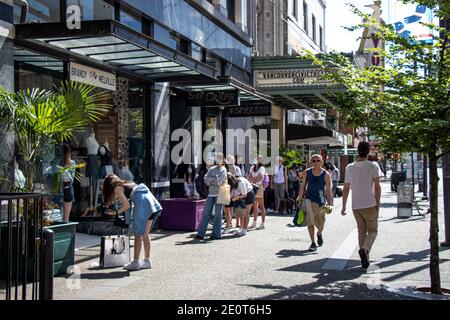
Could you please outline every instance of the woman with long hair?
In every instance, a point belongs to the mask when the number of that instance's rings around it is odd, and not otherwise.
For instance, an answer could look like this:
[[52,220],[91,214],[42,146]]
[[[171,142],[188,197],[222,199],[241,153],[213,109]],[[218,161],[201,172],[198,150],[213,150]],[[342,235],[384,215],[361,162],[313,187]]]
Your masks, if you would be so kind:
[[[124,266],[124,269],[132,271],[144,269],[152,268],[152,263],[150,259],[150,249],[151,245],[149,236],[153,222],[160,215],[162,208],[160,204],[145,184],[138,185],[135,183],[122,180],[116,175],[110,174],[105,178],[103,186],[103,192],[104,202],[108,208],[118,200],[121,204],[121,208],[117,211],[119,215],[126,212],[130,209],[130,201],[133,203],[132,228],[135,237],[134,252],[134,260]],[[143,242],[144,248],[144,260],[140,262],[140,254]]]
[[64,170],[63,175],[63,188],[64,186],[63,195],[63,218],[65,222],[69,222],[72,207],[74,200],[74,192],[73,183],[75,176],[75,168],[71,168],[77,164],[73,159],[72,161],[71,152],[71,147],[67,144],[63,144],[63,167],[67,170]]
[[187,166],[187,171],[184,176],[184,190],[185,198],[190,199],[194,199],[195,197],[196,192],[195,187],[195,180],[197,176],[195,170],[195,168],[191,165]]
[[255,193],[253,189],[253,185],[244,177],[235,177],[229,174],[228,178],[228,182],[230,186],[231,192],[231,198],[232,202],[229,204],[236,209],[236,216],[237,224],[243,227],[238,232],[238,236],[245,236],[247,233],[247,227],[249,222],[251,209],[255,201]]
[[[260,155],[258,155],[256,164],[251,167],[248,177],[250,181],[259,187],[255,197],[256,197],[253,207],[253,222],[248,228],[252,229],[256,227],[258,215],[258,209],[261,208],[261,212],[262,222],[256,229],[264,229],[265,227],[264,222],[265,224],[266,213],[264,203],[264,191],[263,180],[266,173],[265,167],[262,163],[263,157]],[[248,226],[244,226],[245,228]]]

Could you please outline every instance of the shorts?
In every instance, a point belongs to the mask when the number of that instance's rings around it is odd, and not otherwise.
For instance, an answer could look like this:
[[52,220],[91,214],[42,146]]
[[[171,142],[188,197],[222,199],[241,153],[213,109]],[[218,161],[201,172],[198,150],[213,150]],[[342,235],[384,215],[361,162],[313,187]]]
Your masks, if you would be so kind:
[[255,199],[259,199],[264,198],[264,187],[261,185],[258,190],[255,197],[257,198]]
[[249,191],[251,192],[248,192],[246,197],[245,200],[245,205],[252,205],[255,201],[255,195],[254,191]]
[[63,201],[66,202],[73,202],[74,200],[74,192],[73,183],[71,182],[64,182],[63,197]]
[[308,226],[314,226],[320,230],[323,230],[326,218],[326,216],[325,207],[318,204],[308,199],[304,199],[305,203],[306,211],[305,219]]

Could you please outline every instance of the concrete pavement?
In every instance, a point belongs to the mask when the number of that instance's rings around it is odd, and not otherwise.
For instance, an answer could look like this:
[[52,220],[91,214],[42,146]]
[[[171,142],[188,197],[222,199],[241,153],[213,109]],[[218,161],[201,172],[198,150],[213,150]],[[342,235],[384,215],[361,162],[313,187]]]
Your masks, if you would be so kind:
[[[324,236],[324,246],[314,253],[307,252],[310,243],[306,228],[292,227],[292,216],[282,215],[271,215],[267,218],[265,230],[250,231],[246,237],[239,238],[233,235],[227,235],[221,240],[203,242],[192,239],[194,233],[160,231],[152,235],[152,253],[153,269],[129,272],[119,268],[103,270],[98,268],[99,246],[95,239],[92,247],[82,247],[77,250],[76,255],[78,274],[55,278],[55,299],[165,299],[222,299],[226,300],[245,299],[410,299],[407,288],[415,286],[429,286],[428,259],[428,242],[429,216],[414,216],[406,220],[396,218],[396,194],[390,192],[389,183],[383,182],[382,208],[380,214],[379,234],[371,254],[372,266],[366,271],[361,268],[357,248],[356,224],[352,215],[340,216],[341,199],[337,199],[334,213],[328,216]],[[443,287],[450,288],[450,248],[441,248],[441,278]],[[439,218],[443,225],[443,214]]]

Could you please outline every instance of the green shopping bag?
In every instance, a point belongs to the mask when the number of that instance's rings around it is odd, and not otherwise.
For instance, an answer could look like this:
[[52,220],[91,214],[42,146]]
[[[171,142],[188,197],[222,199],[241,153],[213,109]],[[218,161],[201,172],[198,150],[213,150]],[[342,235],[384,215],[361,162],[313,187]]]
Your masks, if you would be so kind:
[[301,226],[304,222],[305,216],[304,210],[303,212],[302,208],[299,208],[294,217],[293,224],[297,226]]

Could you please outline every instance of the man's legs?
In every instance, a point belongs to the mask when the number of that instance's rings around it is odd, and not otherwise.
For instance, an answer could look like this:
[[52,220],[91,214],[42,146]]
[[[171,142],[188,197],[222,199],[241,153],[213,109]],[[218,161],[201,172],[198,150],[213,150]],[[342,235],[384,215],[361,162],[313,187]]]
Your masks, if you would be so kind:
[[367,235],[367,231],[366,222],[363,216],[362,217],[361,209],[354,209],[353,211],[355,219],[357,224],[358,232],[358,239],[359,247],[360,249],[364,247],[364,244],[366,240]]
[[279,191],[282,185],[277,183],[274,183],[273,185],[274,189],[275,203],[275,211],[278,212],[279,212],[280,206],[281,197],[280,196],[280,191]]
[[366,209],[367,211],[365,214],[366,221],[367,235],[365,241],[363,245],[363,248],[370,252],[374,242],[377,236],[378,230],[378,223],[379,213],[377,209],[375,208],[369,208],[371,209]]

